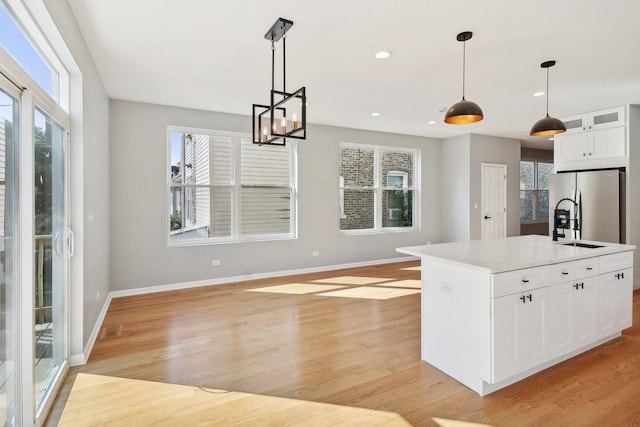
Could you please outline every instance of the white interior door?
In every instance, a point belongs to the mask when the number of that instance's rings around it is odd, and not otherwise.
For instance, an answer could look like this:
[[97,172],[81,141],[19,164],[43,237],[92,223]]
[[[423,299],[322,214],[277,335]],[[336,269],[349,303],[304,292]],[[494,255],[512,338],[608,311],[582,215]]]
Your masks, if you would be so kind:
[[507,165],[503,164],[495,164],[483,163],[481,166],[481,204],[482,208],[481,212],[482,218],[481,236],[482,240],[501,238],[506,237],[507,224],[506,221],[506,203]]

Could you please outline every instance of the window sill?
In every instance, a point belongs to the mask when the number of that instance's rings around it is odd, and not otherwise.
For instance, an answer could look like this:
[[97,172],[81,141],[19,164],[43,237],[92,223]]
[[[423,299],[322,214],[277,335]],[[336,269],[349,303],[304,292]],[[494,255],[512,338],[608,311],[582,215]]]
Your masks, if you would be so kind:
[[169,240],[167,242],[167,247],[172,248],[213,245],[234,244],[265,242],[273,241],[296,240],[299,238],[295,235],[276,235],[272,236],[260,236],[229,239],[197,239],[173,241]]
[[366,235],[381,234],[398,233],[413,232],[418,231],[418,227],[387,227],[389,228],[377,229],[369,229],[347,230],[340,230],[340,233],[346,235]]

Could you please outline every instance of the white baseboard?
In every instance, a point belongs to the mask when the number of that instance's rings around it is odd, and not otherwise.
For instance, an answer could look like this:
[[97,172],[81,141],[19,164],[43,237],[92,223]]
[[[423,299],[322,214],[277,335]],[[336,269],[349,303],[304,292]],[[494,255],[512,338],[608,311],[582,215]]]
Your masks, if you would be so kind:
[[109,292],[102,309],[97,319],[91,334],[85,347],[83,354],[75,354],[70,356],[70,366],[77,366],[86,364],[88,360],[101,328],[110,304],[113,298],[146,294],[160,292],[186,289],[207,286],[220,285],[245,281],[302,274],[314,273],[335,270],[385,264],[413,261],[420,258],[410,256],[397,258],[385,259],[352,263],[335,265],[314,267],[301,269],[261,273],[238,276],[171,284],[136,288],[114,291]]
[[83,353],[71,355],[69,362],[71,367],[75,366],[86,365],[101,328],[112,299],[111,293],[109,293],[105,301],[86,344]]

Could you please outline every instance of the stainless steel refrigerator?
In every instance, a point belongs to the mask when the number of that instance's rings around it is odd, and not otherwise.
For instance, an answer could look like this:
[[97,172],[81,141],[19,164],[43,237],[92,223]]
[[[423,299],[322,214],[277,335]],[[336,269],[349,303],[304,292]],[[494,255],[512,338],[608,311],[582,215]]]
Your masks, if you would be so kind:
[[[625,243],[625,177],[624,172],[617,170],[599,170],[595,171],[563,172],[550,175],[549,186],[549,211],[550,235],[553,235],[554,221],[554,210],[556,207],[570,211],[570,220],[569,229],[565,230],[565,240],[574,239],[580,239],[616,243]],[[566,197],[572,201],[565,200],[560,201]]]

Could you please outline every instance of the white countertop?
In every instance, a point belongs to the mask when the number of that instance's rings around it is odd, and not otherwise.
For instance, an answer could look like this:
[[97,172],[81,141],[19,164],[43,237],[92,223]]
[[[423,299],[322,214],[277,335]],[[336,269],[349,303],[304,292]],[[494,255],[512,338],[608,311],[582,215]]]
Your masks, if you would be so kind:
[[528,235],[491,240],[478,240],[396,248],[397,252],[424,258],[437,258],[490,270],[491,273],[498,273],[525,268],[576,260],[597,256],[634,250],[635,246],[631,245],[586,241],[580,242],[603,245],[603,248],[586,248],[562,245],[571,241],[553,242],[550,236]]

